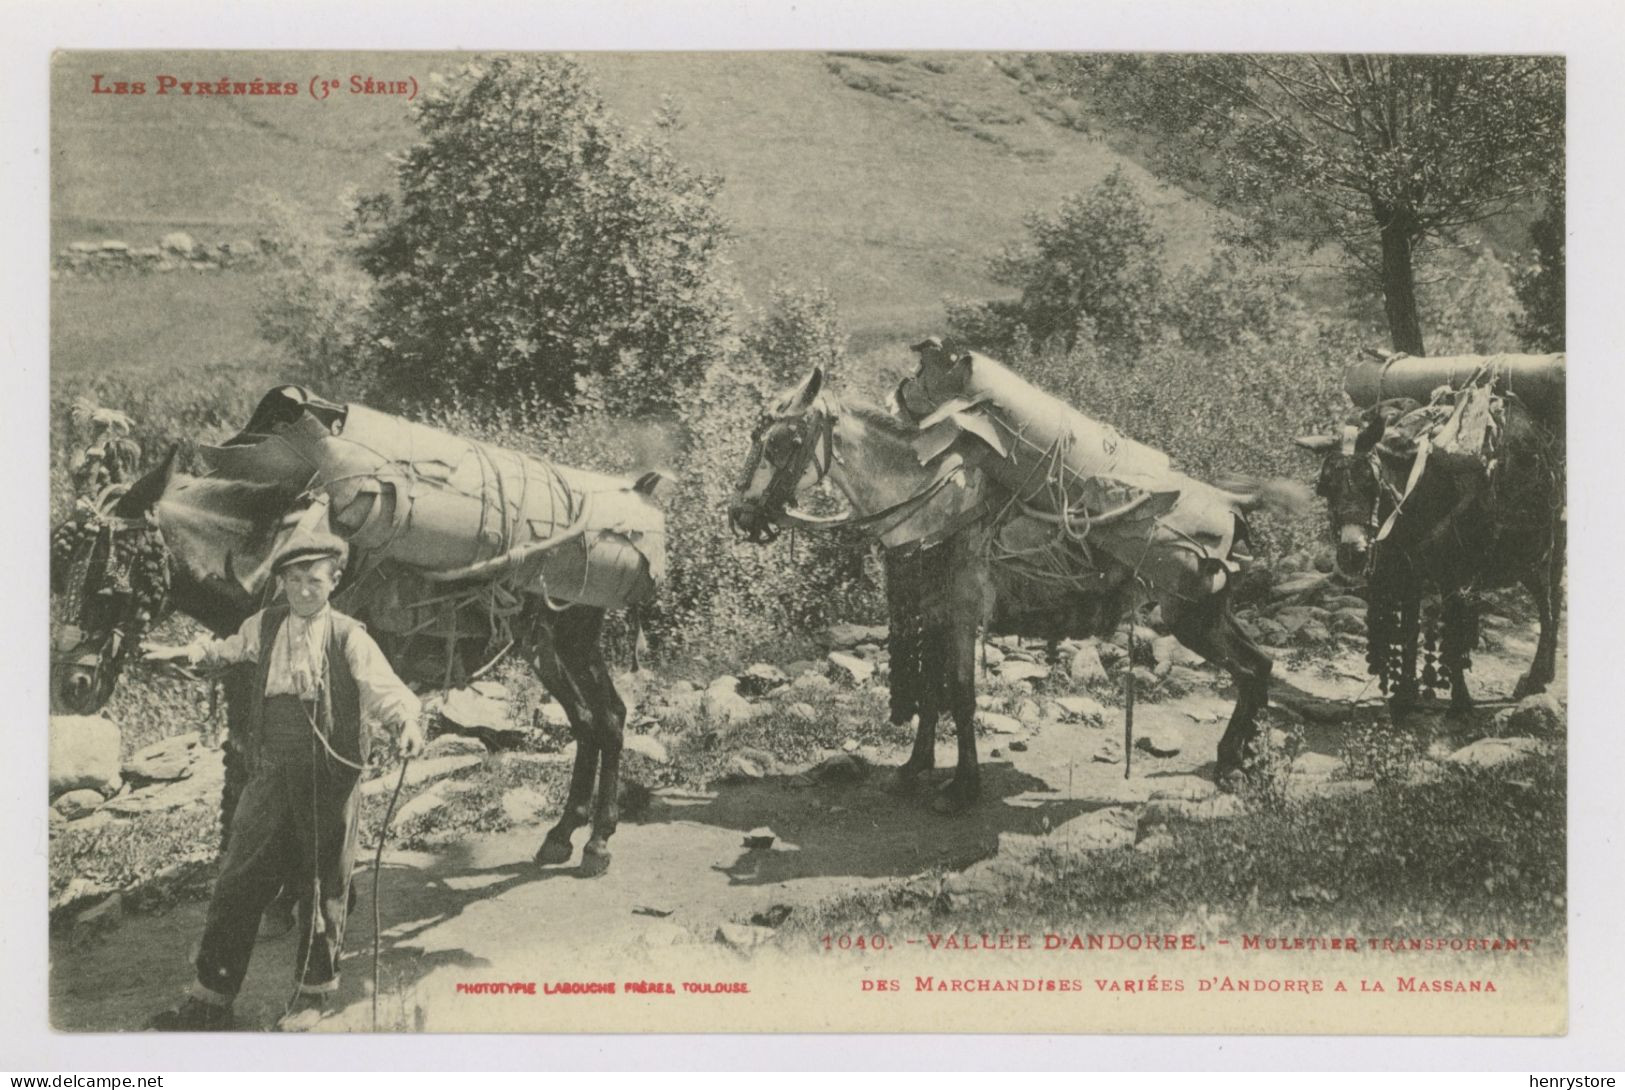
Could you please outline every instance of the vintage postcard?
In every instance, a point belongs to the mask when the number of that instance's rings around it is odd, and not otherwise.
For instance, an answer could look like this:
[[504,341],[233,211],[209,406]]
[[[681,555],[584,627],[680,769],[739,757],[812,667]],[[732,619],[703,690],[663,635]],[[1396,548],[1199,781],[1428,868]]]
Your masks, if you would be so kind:
[[62,51],[51,66],[49,1018],[56,1031],[557,1032],[913,1032],[1562,1035],[1568,1026],[1565,223],[1566,67],[1562,56],[889,52],[491,53]]

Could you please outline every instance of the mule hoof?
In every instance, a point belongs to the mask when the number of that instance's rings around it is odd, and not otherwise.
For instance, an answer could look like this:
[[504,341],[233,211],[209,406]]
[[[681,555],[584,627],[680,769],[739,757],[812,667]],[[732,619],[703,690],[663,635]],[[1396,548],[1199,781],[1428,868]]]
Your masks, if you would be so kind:
[[578,869],[579,875],[583,877],[597,877],[603,875],[609,868],[612,857],[612,853],[606,848],[599,848],[595,849],[590,845],[584,849],[582,859]]
[[558,865],[568,862],[573,854],[573,848],[568,840],[555,840],[550,838],[545,839],[535,856],[535,862],[540,865]]

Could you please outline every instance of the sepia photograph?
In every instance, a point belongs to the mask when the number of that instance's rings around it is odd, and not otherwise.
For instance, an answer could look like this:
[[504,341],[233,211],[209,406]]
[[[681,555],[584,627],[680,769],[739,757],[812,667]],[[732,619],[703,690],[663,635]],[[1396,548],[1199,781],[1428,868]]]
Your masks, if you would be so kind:
[[778,51],[364,52],[63,49],[49,66],[49,487],[49,557],[48,1019],[54,1032],[1327,1034],[1562,1036],[1570,1023],[1565,204],[1569,68],[1560,53]]

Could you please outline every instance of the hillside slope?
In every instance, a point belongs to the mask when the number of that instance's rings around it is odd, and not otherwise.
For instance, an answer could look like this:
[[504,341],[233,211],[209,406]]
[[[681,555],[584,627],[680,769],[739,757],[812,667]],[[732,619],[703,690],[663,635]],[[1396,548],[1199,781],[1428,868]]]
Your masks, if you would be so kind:
[[[1020,234],[1022,215],[1091,185],[1120,165],[1141,183],[1171,241],[1170,260],[1182,263],[1211,242],[1208,206],[1164,186],[1108,146],[1042,119],[993,57],[979,54],[868,55],[757,53],[753,54],[592,54],[581,59],[598,74],[607,101],[628,123],[643,124],[667,94],[680,106],[685,125],[674,143],[689,165],[724,177],[722,207],[738,232],[734,260],[747,293],[757,299],[773,276],[822,281],[831,289],[859,347],[935,327],[944,294],[980,296],[994,291],[984,275],[986,257]],[[53,225],[57,247],[82,238],[117,237],[138,245],[180,228],[210,240],[252,236],[237,194],[248,184],[265,184],[336,220],[344,188],[383,189],[394,181],[389,157],[413,139],[409,105],[399,98],[341,95],[330,99],[155,96],[158,72],[186,79],[253,78],[308,84],[312,75],[426,80],[468,59],[462,54],[70,53],[59,56],[53,72]],[[92,75],[148,81],[146,96],[91,95]]]

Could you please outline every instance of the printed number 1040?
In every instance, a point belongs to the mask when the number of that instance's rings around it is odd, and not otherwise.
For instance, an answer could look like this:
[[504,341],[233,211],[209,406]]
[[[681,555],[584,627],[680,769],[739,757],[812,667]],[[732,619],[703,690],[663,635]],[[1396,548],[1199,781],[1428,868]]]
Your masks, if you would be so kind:
[[822,937],[822,946],[825,951],[846,950],[870,951],[887,949],[889,944],[886,935],[877,933],[870,935],[853,935],[849,934],[833,935],[827,934]]

